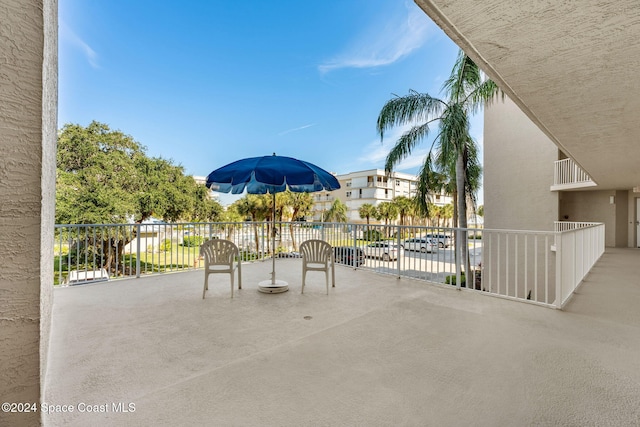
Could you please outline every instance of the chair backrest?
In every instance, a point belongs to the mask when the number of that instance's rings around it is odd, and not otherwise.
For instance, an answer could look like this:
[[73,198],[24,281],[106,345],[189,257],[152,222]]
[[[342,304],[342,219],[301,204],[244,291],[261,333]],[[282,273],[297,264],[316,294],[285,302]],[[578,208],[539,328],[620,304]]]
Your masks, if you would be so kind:
[[206,265],[232,265],[236,256],[239,256],[239,251],[237,246],[233,242],[222,239],[213,239],[207,241],[200,246],[200,255],[204,256]]
[[305,263],[328,263],[332,256],[332,246],[328,243],[322,240],[311,239],[303,242],[300,246],[300,252]]

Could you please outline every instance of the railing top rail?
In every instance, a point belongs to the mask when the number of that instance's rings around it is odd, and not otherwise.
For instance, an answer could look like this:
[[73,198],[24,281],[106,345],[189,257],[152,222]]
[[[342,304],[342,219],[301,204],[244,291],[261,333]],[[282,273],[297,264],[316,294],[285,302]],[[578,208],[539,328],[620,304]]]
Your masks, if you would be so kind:
[[[203,226],[242,225],[265,224],[271,223],[271,221],[244,221],[240,222],[223,222],[155,223],[123,223],[101,224],[55,224],[55,228],[70,227],[75,227],[79,228],[86,227],[153,227],[176,226],[180,227],[195,226]],[[449,232],[453,233],[460,228],[425,225],[414,225],[376,224],[356,223],[317,222],[293,221],[276,221],[276,224],[288,224],[305,225],[310,227],[317,226],[325,226],[329,227],[340,226],[349,226],[374,228],[379,227],[398,227],[406,229],[425,230],[436,230],[442,232]],[[543,231],[537,230],[495,229],[481,228],[472,228],[465,228],[469,231],[489,233],[530,234],[551,234],[569,231],[573,230],[556,231],[552,230]],[[568,225],[577,225],[581,228],[600,226],[605,224],[597,222],[575,222],[557,221],[553,224]]]

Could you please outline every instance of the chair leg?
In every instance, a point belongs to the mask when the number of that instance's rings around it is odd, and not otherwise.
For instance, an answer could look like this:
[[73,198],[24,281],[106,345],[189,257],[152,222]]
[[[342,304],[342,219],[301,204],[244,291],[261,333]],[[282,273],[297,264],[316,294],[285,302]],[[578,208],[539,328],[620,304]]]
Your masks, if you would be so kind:
[[230,274],[231,292],[231,298],[233,298],[234,288],[234,274],[232,270]]
[[336,288],[335,287],[335,265],[332,261],[331,267],[332,275],[332,287]]
[[303,295],[304,291],[305,283],[306,274],[306,270],[303,270],[302,281],[302,287],[301,292]]
[[325,274],[326,290],[327,295],[329,295],[329,274],[328,270],[325,270]]
[[238,261],[238,267],[237,265],[238,273],[238,279],[239,289],[242,289],[241,278],[241,265]]
[[205,272],[205,277],[203,293],[203,299],[205,299],[205,295],[207,290],[208,290],[208,275],[206,271]]

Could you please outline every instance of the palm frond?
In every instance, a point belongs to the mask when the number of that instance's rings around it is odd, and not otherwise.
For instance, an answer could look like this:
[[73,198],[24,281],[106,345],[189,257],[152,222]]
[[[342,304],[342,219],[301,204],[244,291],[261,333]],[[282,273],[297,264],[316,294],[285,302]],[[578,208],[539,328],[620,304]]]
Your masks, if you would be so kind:
[[469,137],[470,124],[468,115],[461,103],[451,104],[441,119],[440,130],[439,146],[444,153],[446,158],[451,158],[448,153],[461,153]]
[[473,91],[469,95],[465,101],[467,105],[470,114],[474,114],[487,103],[490,103],[495,98],[497,94],[501,94],[503,100],[505,95],[492,80],[486,80]]
[[436,118],[420,125],[415,126],[401,136],[396,142],[394,146],[387,155],[385,163],[385,172],[390,173],[398,163],[410,155],[415,146],[428,136],[430,130],[429,125],[433,122],[440,119]]
[[433,176],[434,172],[432,158],[432,154],[430,153],[425,158],[425,160],[418,174],[418,180],[416,188],[415,204],[418,212],[426,217],[429,215],[429,205],[428,200],[431,180]]
[[377,131],[383,140],[385,131],[392,127],[417,122],[423,122],[440,115],[441,111],[446,107],[446,103],[440,99],[434,98],[429,95],[410,90],[409,95],[401,97],[397,96],[386,103],[379,114],[377,121]]
[[455,65],[449,78],[443,83],[443,91],[448,95],[448,99],[455,102],[459,102],[466,98],[481,82],[482,76],[480,71],[476,64],[460,49]]

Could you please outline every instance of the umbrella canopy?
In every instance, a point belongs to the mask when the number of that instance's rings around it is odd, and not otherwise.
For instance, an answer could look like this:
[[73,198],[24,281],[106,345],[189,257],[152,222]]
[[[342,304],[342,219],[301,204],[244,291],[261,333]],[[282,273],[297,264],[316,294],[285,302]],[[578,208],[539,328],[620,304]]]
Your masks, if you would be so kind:
[[335,190],[340,188],[339,182],[332,174],[317,166],[307,162],[288,157],[274,155],[268,156],[248,158],[236,161],[211,172],[207,177],[206,186],[212,190],[226,193],[239,194],[246,190],[251,194],[273,194],[284,191],[288,188],[291,192],[314,192],[324,190]]
[[[264,194],[268,193],[273,195],[273,223],[275,227],[275,193],[284,192],[287,188],[293,192],[314,192],[323,190],[332,191],[340,188],[340,184],[334,175],[317,166],[307,162],[288,157],[274,155],[268,156],[248,158],[236,161],[213,171],[207,177],[206,186],[212,190],[225,193],[240,194],[246,191],[251,194]],[[259,290],[266,292],[275,292],[271,289],[279,286],[284,290],[288,289],[286,282],[276,281],[275,266],[275,255],[272,260],[271,286],[261,283]],[[273,233],[273,249],[275,252],[275,233]]]

